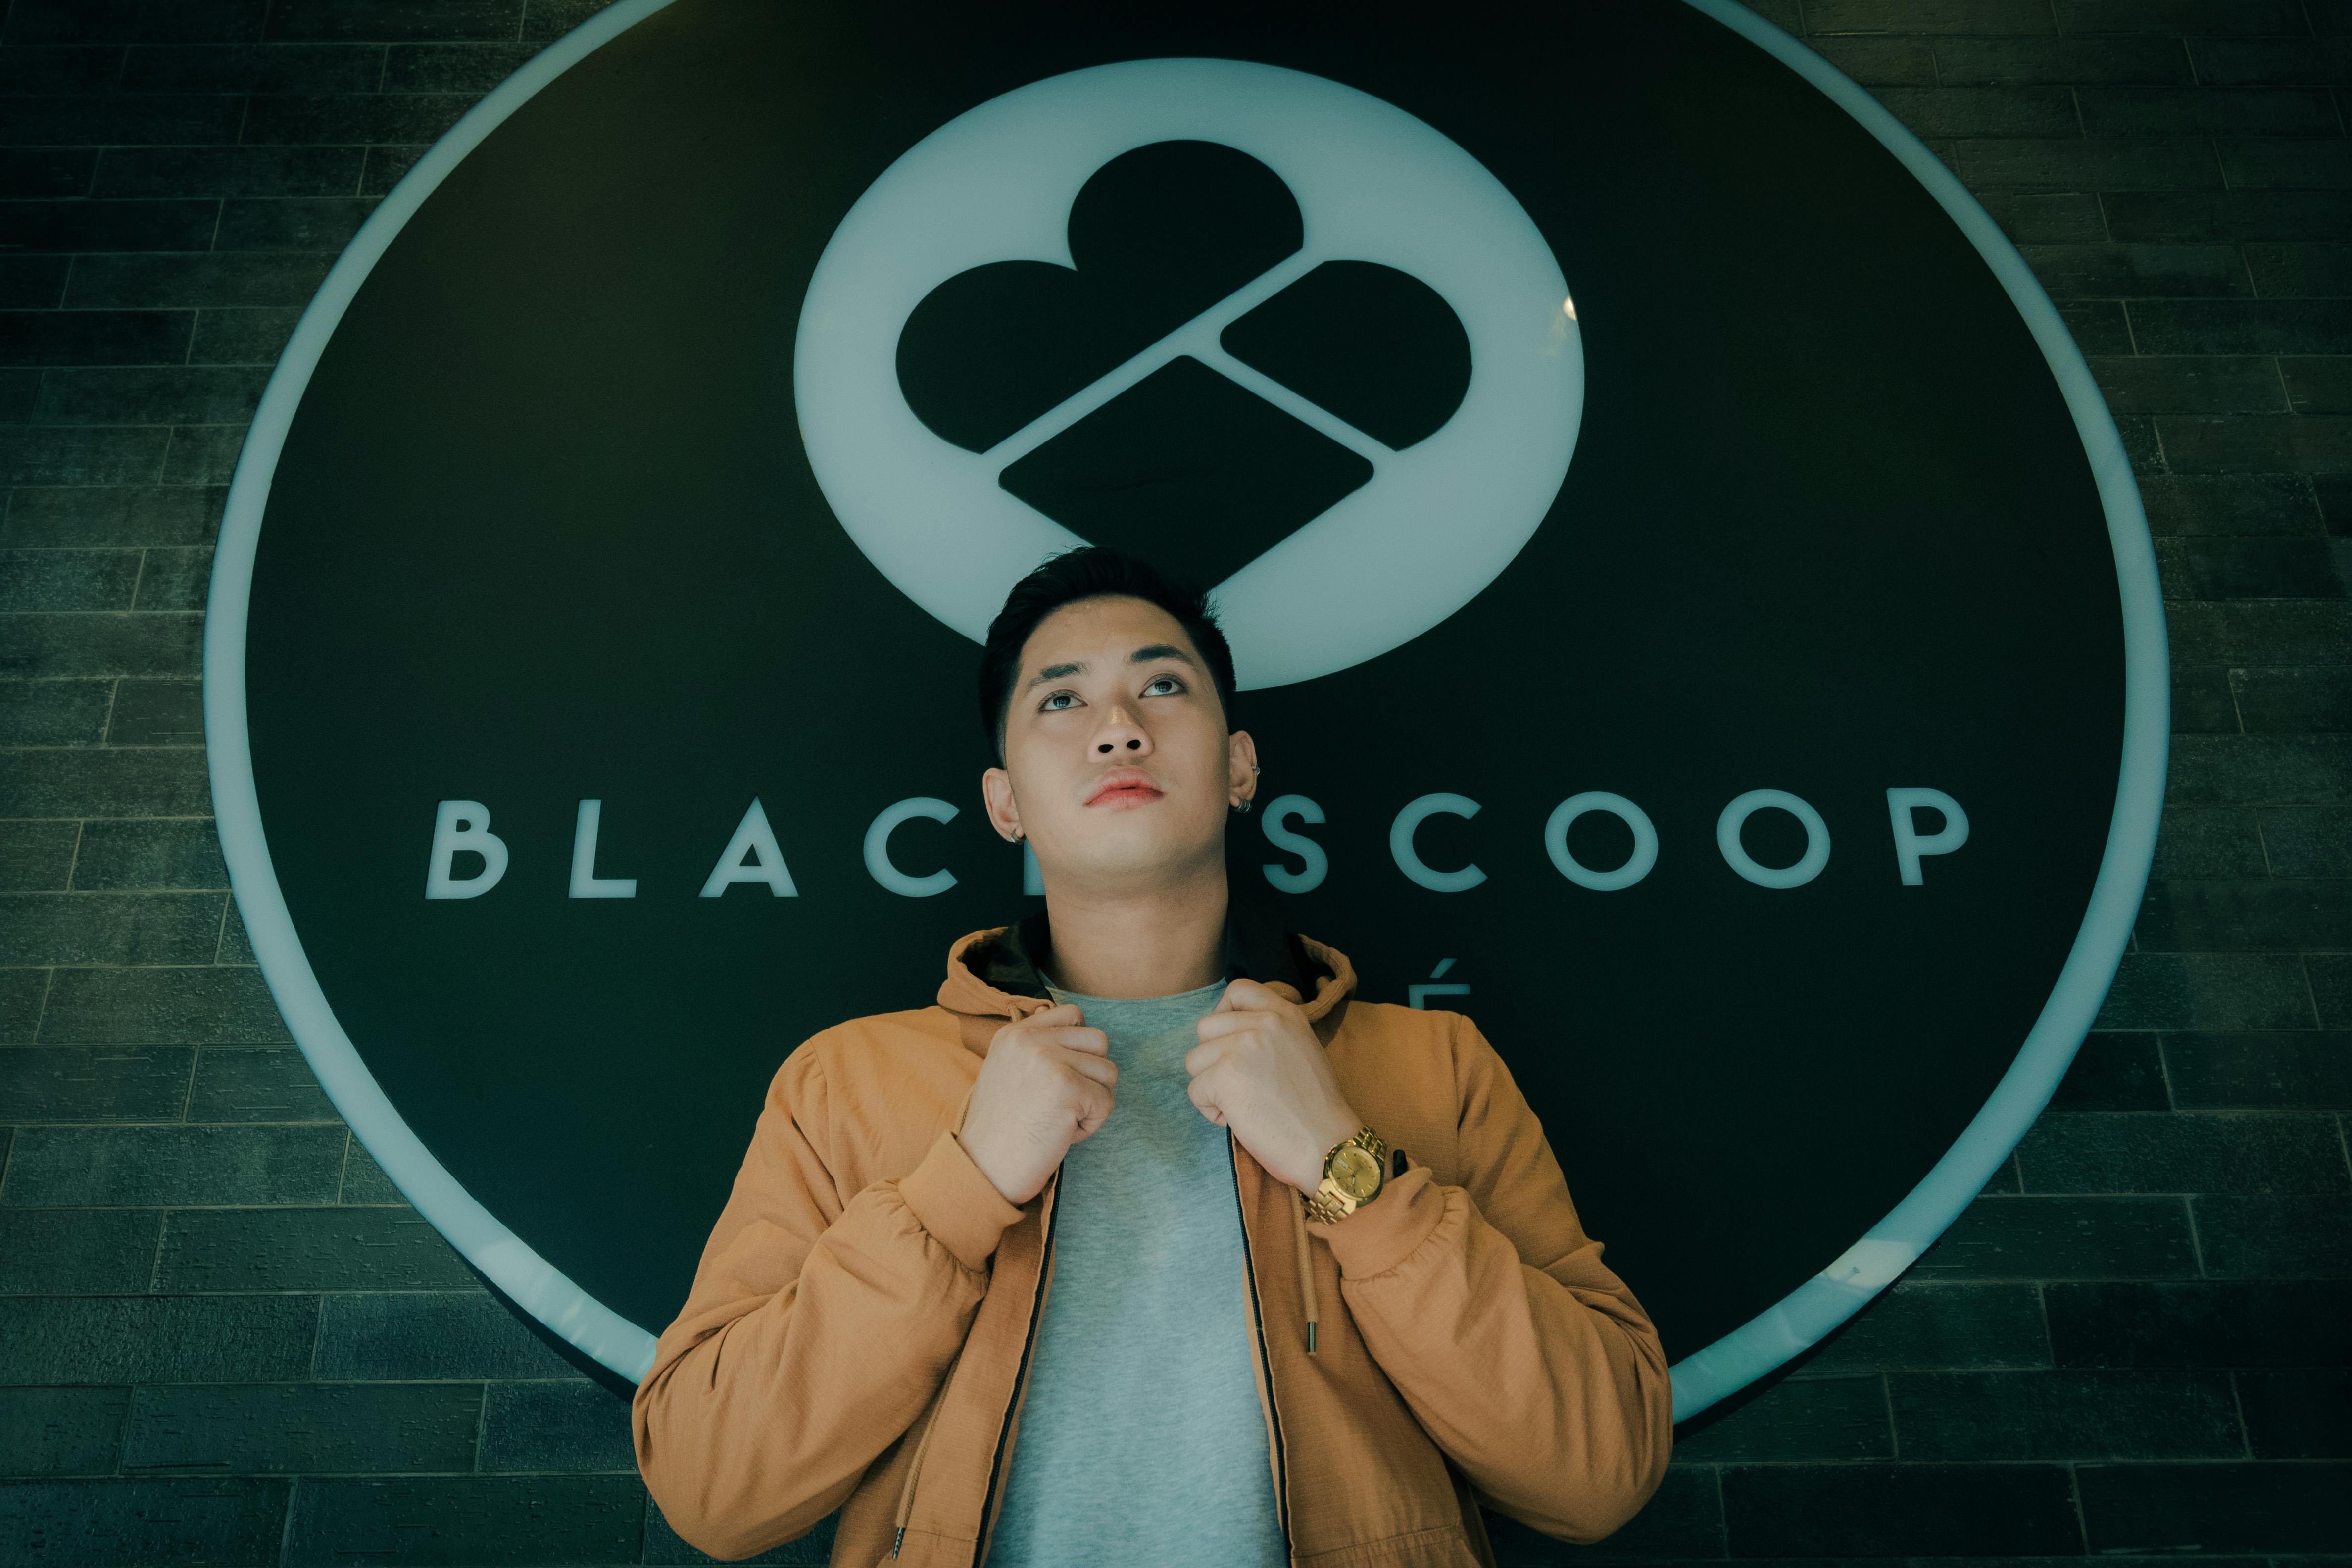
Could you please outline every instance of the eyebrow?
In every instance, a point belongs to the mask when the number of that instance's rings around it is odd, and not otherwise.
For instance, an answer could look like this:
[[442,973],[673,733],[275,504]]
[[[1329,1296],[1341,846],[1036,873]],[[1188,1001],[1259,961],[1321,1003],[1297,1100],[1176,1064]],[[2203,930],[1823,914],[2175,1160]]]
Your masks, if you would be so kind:
[[[1130,665],[1147,663],[1164,658],[1173,658],[1198,668],[1197,662],[1182,649],[1172,645],[1156,644],[1139,647],[1131,654],[1128,661]],[[1023,686],[1024,691],[1047,681],[1084,673],[1089,667],[1082,661],[1047,666],[1030,678]]]

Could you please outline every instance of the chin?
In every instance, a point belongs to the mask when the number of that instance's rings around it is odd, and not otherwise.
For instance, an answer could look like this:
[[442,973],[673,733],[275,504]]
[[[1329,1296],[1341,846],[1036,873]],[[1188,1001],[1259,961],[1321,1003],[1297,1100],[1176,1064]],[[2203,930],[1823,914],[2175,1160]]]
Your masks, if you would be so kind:
[[1129,807],[1091,825],[1082,842],[1075,843],[1066,869],[1076,878],[1092,883],[1116,882],[1150,884],[1175,875],[1203,858],[1220,858],[1223,848],[1221,838],[1178,833],[1164,818],[1157,822],[1139,820],[1154,814]]

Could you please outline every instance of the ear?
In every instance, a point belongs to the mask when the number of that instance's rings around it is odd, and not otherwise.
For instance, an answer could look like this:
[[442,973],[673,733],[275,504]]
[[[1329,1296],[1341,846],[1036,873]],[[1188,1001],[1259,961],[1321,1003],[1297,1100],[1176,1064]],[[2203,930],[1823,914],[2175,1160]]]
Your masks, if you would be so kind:
[[986,811],[992,826],[1006,842],[1015,842],[1021,831],[1020,816],[1009,773],[1002,767],[992,767],[984,771],[982,781]]
[[1229,801],[1234,803],[1254,799],[1257,789],[1257,756],[1253,739],[1246,731],[1235,730],[1229,734]]

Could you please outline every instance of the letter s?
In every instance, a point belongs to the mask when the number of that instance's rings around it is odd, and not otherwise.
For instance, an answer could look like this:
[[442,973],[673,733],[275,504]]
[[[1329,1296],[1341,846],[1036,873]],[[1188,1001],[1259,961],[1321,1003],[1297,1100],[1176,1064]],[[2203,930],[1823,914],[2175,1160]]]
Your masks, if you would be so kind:
[[1328,854],[1318,843],[1284,826],[1286,819],[1294,815],[1307,824],[1323,824],[1327,817],[1318,805],[1309,797],[1296,794],[1280,796],[1266,806],[1262,821],[1264,837],[1277,850],[1298,857],[1304,862],[1301,869],[1295,872],[1275,862],[1262,868],[1271,886],[1287,893],[1303,894],[1320,885],[1328,874]]

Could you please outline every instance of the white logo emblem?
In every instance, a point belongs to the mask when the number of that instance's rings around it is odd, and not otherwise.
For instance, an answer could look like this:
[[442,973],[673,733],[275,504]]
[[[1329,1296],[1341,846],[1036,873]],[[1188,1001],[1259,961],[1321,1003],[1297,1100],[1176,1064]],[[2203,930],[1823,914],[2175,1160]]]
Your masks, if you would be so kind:
[[[1006,470],[1148,379],[1181,369],[1223,397],[1237,386],[1345,449],[1362,480],[1214,585],[1244,689],[1278,686],[1340,670],[1385,652],[1446,619],[1508,566],[1549,510],[1569,468],[1583,406],[1580,344],[1569,289],[1540,232],[1502,184],[1454,142],[1394,106],[1328,79],[1274,67],[1216,59],[1160,59],[1101,66],[1045,79],[979,105],[927,137],[891,165],[848,212],[816,266],[799,321],[794,372],[800,428],[817,482],[850,537],[898,589],[950,627],[978,641],[1013,583],[1050,554],[1089,541],[1016,495]],[[1295,198],[1302,240],[1292,252],[1012,430],[940,434],[910,404],[898,374],[902,334],[922,304],[953,279],[1011,260],[1079,271],[1069,237],[1080,190],[1115,158],[1170,142],[1208,143],[1262,163]],[[1450,309],[1467,346],[1467,386],[1434,430],[1369,431],[1296,388],[1314,376],[1276,378],[1234,354],[1227,328],[1333,262],[1417,283]]]

